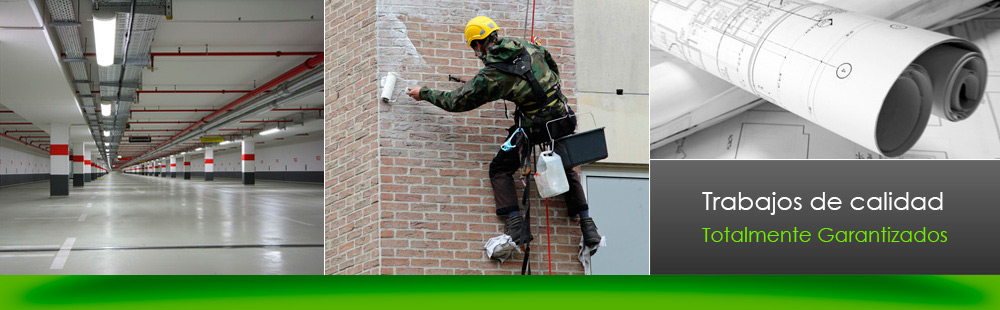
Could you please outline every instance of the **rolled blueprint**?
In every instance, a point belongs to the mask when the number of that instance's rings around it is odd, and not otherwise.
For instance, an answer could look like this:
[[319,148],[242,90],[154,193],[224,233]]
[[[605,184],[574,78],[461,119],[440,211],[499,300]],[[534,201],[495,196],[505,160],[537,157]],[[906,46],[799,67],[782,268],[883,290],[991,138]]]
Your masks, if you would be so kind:
[[973,113],[986,89],[986,64],[978,47],[965,40],[804,0],[651,0],[650,43],[695,66],[817,124],[856,143],[886,156],[901,156],[919,139],[932,113],[950,121],[960,121]]

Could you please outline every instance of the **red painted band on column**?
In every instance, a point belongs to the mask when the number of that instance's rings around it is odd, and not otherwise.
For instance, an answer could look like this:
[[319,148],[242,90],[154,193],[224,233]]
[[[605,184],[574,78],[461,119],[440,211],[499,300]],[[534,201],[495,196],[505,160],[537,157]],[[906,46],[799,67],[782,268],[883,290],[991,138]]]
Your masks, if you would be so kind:
[[189,166],[192,164],[189,162],[184,162],[183,165],[185,166]]
[[172,167],[176,167],[176,165],[177,164],[173,163],[169,165]]
[[73,156],[72,157],[72,161],[75,162],[84,162],[84,156],[82,155],[75,155]]
[[212,159],[205,159],[205,164],[213,164],[214,162],[214,160]]
[[54,144],[50,145],[50,155],[54,156],[65,155],[69,155],[69,146],[66,144]]
[[251,160],[249,161],[255,160],[255,155],[253,154],[243,154],[242,156],[242,160],[246,161]]
[[87,165],[91,165],[91,161],[89,160],[84,160],[84,164]]

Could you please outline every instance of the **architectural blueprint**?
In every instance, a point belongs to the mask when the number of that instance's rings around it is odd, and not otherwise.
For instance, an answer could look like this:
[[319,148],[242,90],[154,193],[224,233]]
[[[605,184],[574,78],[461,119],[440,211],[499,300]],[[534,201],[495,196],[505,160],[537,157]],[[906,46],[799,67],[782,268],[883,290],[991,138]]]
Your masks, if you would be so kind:
[[[672,1],[651,1],[651,44],[657,49],[669,51],[671,55],[651,53],[651,126],[653,158],[874,158],[886,155],[907,158],[979,158],[992,147],[977,141],[965,151],[939,150],[945,143],[953,148],[968,140],[985,141],[991,138],[979,128],[984,116],[992,118],[992,110],[974,114],[986,88],[986,67],[978,48],[962,39],[807,1],[737,1],[676,0]],[[868,5],[866,12],[905,21],[924,27],[937,24],[984,1],[911,1],[900,0]],[[860,1],[831,1],[858,8]],[[944,132],[940,128],[963,128],[965,133]],[[680,98],[683,104],[664,104],[660,101]],[[690,88],[676,81],[691,81],[699,87]],[[719,78],[695,72],[696,67]],[[658,87],[659,83],[682,87]],[[775,104],[757,106],[765,100]],[[964,38],[970,35],[951,32]]]

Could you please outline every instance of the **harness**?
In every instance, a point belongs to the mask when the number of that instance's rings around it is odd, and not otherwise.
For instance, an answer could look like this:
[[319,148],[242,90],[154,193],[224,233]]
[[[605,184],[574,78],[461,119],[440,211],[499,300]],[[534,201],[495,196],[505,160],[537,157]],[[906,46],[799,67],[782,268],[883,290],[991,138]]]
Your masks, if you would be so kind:
[[561,85],[557,84],[547,90],[543,87],[534,75],[531,64],[531,56],[526,48],[522,48],[519,55],[509,62],[497,62],[487,63],[486,66],[496,69],[502,72],[517,76],[527,81],[531,89],[533,101],[517,105],[515,116],[519,117],[527,114],[532,116],[545,109],[553,107],[558,103],[562,101]]

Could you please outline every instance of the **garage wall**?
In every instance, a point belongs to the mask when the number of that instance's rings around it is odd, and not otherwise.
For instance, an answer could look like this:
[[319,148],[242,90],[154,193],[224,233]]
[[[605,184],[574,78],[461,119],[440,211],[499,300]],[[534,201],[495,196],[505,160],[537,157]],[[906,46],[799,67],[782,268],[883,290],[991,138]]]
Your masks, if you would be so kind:
[[0,187],[39,181],[45,181],[49,180],[49,176],[50,156],[39,150],[35,150],[5,138],[0,138]]

